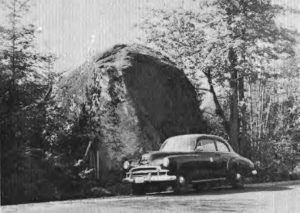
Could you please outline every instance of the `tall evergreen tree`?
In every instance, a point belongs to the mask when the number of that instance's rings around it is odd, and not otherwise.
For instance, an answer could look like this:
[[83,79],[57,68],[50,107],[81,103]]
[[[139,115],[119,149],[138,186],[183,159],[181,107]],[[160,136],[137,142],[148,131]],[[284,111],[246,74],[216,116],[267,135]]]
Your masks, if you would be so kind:
[[34,46],[36,29],[34,25],[25,23],[26,17],[30,8],[30,2],[26,0],[1,1],[1,6],[6,15],[6,21],[0,28],[0,80],[0,128],[1,150],[1,183],[2,187],[1,194],[2,203],[20,202],[29,199],[34,199],[32,193],[36,190],[33,178],[38,177],[41,172],[34,168],[35,162],[31,161],[32,152],[32,148],[42,148],[42,133],[45,122],[45,112],[43,102],[48,99],[51,92],[47,76],[48,67],[52,64],[54,58],[50,55],[46,56],[37,52]]

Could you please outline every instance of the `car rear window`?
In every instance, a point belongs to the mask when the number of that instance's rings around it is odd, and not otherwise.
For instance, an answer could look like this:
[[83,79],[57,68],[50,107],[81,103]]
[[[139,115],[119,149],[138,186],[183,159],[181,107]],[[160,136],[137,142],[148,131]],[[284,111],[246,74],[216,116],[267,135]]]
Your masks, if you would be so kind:
[[215,152],[216,150],[215,143],[214,145],[214,140],[208,139],[201,139],[197,142],[197,146],[196,150],[199,146],[200,147],[204,150],[203,151],[211,152]]
[[219,152],[229,152],[230,151],[228,147],[226,147],[228,146],[223,143],[219,141],[216,141],[217,148]]

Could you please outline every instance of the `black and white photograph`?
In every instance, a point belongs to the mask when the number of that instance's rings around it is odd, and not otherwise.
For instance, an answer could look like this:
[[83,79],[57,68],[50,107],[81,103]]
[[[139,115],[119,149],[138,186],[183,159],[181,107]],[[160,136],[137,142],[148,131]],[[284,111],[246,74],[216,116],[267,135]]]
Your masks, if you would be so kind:
[[1,213],[179,213],[184,212],[223,213],[300,213],[300,0],[0,0],[0,87]]

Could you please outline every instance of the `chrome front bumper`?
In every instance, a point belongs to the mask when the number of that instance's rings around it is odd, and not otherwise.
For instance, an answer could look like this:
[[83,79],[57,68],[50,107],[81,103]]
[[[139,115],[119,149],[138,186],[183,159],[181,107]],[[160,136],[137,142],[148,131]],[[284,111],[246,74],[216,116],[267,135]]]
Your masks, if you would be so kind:
[[143,183],[160,182],[164,182],[173,181],[177,180],[175,175],[168,175],[169,170],[165,169],[161,169],[161,167],[159,166],[139,166],[128,170],[130,171],[126,173],[126,177],[123,180],[123,182],[135,183],[139,184]]

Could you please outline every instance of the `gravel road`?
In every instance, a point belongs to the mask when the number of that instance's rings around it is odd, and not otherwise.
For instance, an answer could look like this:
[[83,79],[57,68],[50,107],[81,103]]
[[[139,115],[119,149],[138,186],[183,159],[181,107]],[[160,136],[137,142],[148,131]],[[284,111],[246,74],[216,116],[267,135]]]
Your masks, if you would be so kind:
[[182,212],[256,212],[300,213],[300,182],[291,184],[291,183],[272,185],[274,184],[261,184],[249,186],[243,190],[235,190],[228,188],[209,189],[199,193],[192,192],[184,195],[175,195],[172,193],[164,193],[141,196],[131,196],[78,200],[40,203],[5,206],[1,207],[1,213],[90,213],[123,213],[127,212],[131,213]]

